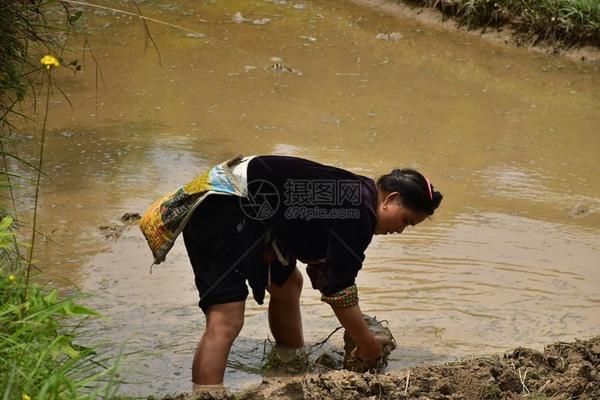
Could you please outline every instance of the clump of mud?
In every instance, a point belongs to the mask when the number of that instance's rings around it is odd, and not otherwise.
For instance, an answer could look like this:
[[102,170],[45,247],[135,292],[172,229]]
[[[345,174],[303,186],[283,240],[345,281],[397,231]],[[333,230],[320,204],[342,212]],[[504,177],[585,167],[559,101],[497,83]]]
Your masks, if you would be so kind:
[[123,214],[120,218],[121,223],[111,223],[97,227],[107,239],[116,239],[120,238],[123,233],[129,224],[130,225],[136,223],[141,219],[141,214],[133,212],[129,213],[130,212]]
[[124,214],[123,214],[120,219],[123,222],[136,223],[141,219],[141,215],[139,213],[133,212],[128,212]]
[[311,369],[311,363],[309,357],[309,353],[301,349],[290,349],[274,345],[264,358],[261,368],[264,372],[283,374],[303,374],[307,372]]
[[236,394],[218,392],[215,396],[207,391],[190,398],[208,400],[254,400],[275,398],[285,400],[341,399],[346,400],[373,399],[494,400],[515,400],[520,399],[551,400],[600,400],[600,336],[586,341],[577,340],[573,343],[560,342],[549,345],[541,352],[524,348],[518,348],[502,356],[488,357],[440,365],[423,365],[410,370],[386,374],[358,373],[347,371],[337,371],[277,380],[270,378],[258,386]]
[[365,372],[369,370],[373,371],[382,372],[388,363],[388,357],[397,346],[390,330],[387,326],[387,321],[378,321],[374,316],[362,315],[370,330],[374,335],[384,339],[383,355],[375,366],[368,366],[355,356],[356,343],[348,333],[344,331],[344,351],[333,350],[325,352],[315,359],[311,359],[312,353],[326,343],[329,338],[342,327],[335,329],[328,338],[309,349],[291,349],[269,343],[269,349],[267,352],[267,342],[265,342],[265,351],[261,368],[264,372],[269,373],[291,375],[312,372],[316,369],[339,370],[343,368],[355,372]]
[[[396,342],[392,334],[385,321],[379,321],[374,317],[363,315],[364,319],[370,330],[374,335],[385,339],[385,343],[383,346],[383,357],[376,363],[375,370],[381,372],[388,365],[388,358],[391,353],[396,347]],[[364,365],[362,361],[355,356],[356,343],[346,331],[344,334],[344,345],[345,354],[343,364],[345,369],[356,372],[365,372],[370,369],[368,366]]]

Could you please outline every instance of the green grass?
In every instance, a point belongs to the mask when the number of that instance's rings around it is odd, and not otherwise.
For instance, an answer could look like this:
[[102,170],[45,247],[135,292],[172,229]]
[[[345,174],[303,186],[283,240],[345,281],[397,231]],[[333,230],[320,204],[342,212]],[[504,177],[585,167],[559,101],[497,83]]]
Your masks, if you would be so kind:
[[[78,304],[79,296],[60,296],[58,290],[29,283],[35,235],[27,245],[29,257],[25,258],[15,236],[22,221],[15,223],[11,214],[17,219],[18,212],[13,190],[17,184],[30,185],[36,190],[31,232],[36,233],[37,199],[43,159],[44,137],[51,83],[51,71],[40,64],[40,58],[46,54],[56,55],[63,65],[64,44],[72,26],[81,14],[64,11],[65,25],[60,27],[48,22],[43,8],[54,2],[37,0],[2,1],[0,11],[0,158],[2,165],[0,172],[0,277],[0,395],[3,400],[112,398],[117,386],[115,380],[116,362],[97,353],[97,349],[80,344],[85,319],[99,315],[94,311]],[[29,118],[21,112],[23,103],[31,93],[34,107],[37,101],[36,94],[46,88],[44,119],[39,159],[33,163],[18,156],[19,151],[13,138],[18,137],[18,132],[11,123],[11,117]],[[35,172],[37,183],[14,173],[15,162]],[[78,65],[77,60],[68,66],[77,71]]]
[[[3,400],[16,399],[23,400],[112,398],[117,387],[116,376],[116,364],[110,358],[106,359],[93,348],[78,343],[86,318],[99,316],[97,312],[78,304],[78,296],[61,296],[56,289],[51,289],[32,284],[26,285],[22,273],[9,271],[4,263],[0,268],[0,395]],[[0,252],[6,252],[11,245],[10,217],[4,217],[0,225]]]
[[[67,40],[74,35],[75,24],[84,11],[77,11],[69,1],[45,0],[16,0],[0,2],[0,161],[2,165],[0,169],[0,400],[112,399],[116,397],[118,358],[101,354],[97,348],[84,345],[82,341],[87,319],[98,317],[98,313],[79,304],[82,298],[79,294],[63,296],[54,288],[32,284],[33,271],[40,282],[44,280],[41,264],[33,260],[37,229],[36,222],[44,153],[46,126],[52,89],[66,97],[60,88],[53,83],[52,72],[56,67],[46,67],[40,63],[44,55],[54,56],[62,67],[77,73],[82,66],[77,59],[65,61],[67,54],[72,58],[75,50],[66,48]],[[23,111],[23,102],[30,101],[36,110],[39,93],[44,93],[43,101],[45,105],[37,160],[19,158],[18,139],[20,132],[11,122],[14,117],[30,119]],[[25,221],[18,219],[19,209],[13,190],[18,185],[30,186],[34,191],[30,241],[23,246],[17,242],[15,234]],[[99,67],[86,39],[82,52],[89,53],[96,66],[97,77]],[[27,171],[19,175],[14,170]],[[30,209],[27,205],[26,213],[30,216]],[[22,249],[26,249],[28,256],[24,255]],[[29,177],[31,170],[35,178]]]
[[[13,0],[0,2],[0,138],[5,139],[14,131],[14,127],[11,123],[11,117],[17,116],[27,118],[21,111],[20,103],[27,100],[28,95],[33,94],[33,103],[35,108],[36,93],[45,82],[45,69],[40,63],[40,58],[46,54],[52,54],[60,60],[61,65],[74,71],[79,71],[81,66],[77,58],[73,56],[73,52],[65,48],[66,41],[75,32],[75,24],[82,15],[81,11],[72,11],[70,7],[63,5],[55,0]],[[54,13],[52,20],[47,16],[50,9],[61,10]],[[73,60],[66,62],[67,52]]]
[[562,46],[568,46],[588,44],[600,47],[600,1],[596,0],[405,0],[409,3],[436,8],[446,15],[455,17],[461,25],[465,25],[471,28],[508,25],[521,35],[537,43],[542,42]]
[[29,2],[23,1],[5,1],[0,6],[0,91],[0,128],[2,133],[7,132],[7,125],[10,126],[9,119],[12,113],[18,114],[15,107],[25,99],[27,92],[32,88],[43,70],[41,64],[35,65],[30,56],[31,50],[36,47],[51,44],[44,21],[43,15],[40,11],[38,2]]

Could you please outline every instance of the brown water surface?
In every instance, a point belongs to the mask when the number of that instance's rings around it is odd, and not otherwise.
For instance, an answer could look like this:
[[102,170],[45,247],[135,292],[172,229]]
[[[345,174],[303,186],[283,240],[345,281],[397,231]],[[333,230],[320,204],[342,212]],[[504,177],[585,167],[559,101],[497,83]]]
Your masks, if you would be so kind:
[[[189,390],[191,358],[204,324],[184,247],[179,241],[167,260],[149,274],[151,255],[138,229],[131,227],[118,240],[106,239],[98,226],[116,222],[124,212],[141,212],[156,198],[233,154],[282,154],[306,157],[374,177],[400,166],[416,167],[426,173],[445,198],[436,217],[398,236],[374,237],[358,282],[363,311],[388,321],[399,343],[389,366],[393,369],[497,352],[519,345],[541,348],[546,342],[596,336],[600,327],[600,68],[573,64],[558,57],[501,47],[462,33],[453,34],[340,1],[155,1],[140,2],[145,14],[204,33],[205,37],[158,25],[149,25],[161,54],[162,66],[151,47],[143,56],[144,30],[135,19],[87,9],[82,21],[104,77],[96,95],[95,71],[88,54],[83,74],[71,75],[62,67],[55,77],[73,104],[73,108],[56,92],[52,98],[45,169],[50,177],[42,182],[40,230],[47,235],[36,254],[53,277],[65,277],[96,296],[89,301],[110,317],[91,334],[93,339],[142,353],[128,358],[127,392],[143,394]],[[233,348],[225,384],[238,388],[261,379],[257,372],[268,333],[266,308],[248,300],[245,327]],[[325,338],[338,324],[331,310],[307,284],[302,297],[306,341],[310,344]],[[294,71],[276,72],[267,67],[278,57]],[[378,40],[377,33],[398,32],[402,37],[396,41]],[[32,153],[40,136],[28,138]],[[249,21],[233,23],[236,11]],[[334,336],[331,345],[340,345],[341,337]]]

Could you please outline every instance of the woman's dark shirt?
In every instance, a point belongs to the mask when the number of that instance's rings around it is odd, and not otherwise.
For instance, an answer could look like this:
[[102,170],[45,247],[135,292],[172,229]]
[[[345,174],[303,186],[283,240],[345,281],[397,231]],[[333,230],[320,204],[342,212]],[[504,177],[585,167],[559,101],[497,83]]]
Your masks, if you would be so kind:
[[257,156],[249,162],[247,175],[253,218],[258,219],[275,233],[278,241],[282,242],[289,254],[304,263],[323,262],[320,267],[318,288],[324,295],[331,295],[355,283],[355,279],[365,257],[364,253],[372,238],[376,223],[377,191],[373,179],[338,168],[295,157],[281,156]]

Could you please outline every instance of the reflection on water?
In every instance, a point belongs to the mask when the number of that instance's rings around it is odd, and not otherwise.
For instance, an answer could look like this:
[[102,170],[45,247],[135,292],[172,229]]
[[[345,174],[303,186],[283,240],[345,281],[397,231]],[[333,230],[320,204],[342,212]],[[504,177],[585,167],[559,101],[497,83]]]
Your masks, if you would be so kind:
[[[63,70],[59,81],[76,109],[56,95],[48,122],[52,129],[45,166],[50,178],[43,182],[41,229],[48,236],[37,253],[52,277],[64,276],[96,295],[90,301],[111,318],[98,324],[92,339],[125,346],[125,352],[142,352],[130,357],[127,392],[145,394],[189,390],[190,360],[204,325],[184,247],[179,242],[166,261],[149,274],[150,252],[136,228],[130,228],[116,241],[105,239],[97,227],[117,220],[125,212],[141,212],[158,196],[195,176],[198,172],[237,153],[297,155],[340,166],[374,177],[400,165],[421,168],[446,196],[437,216],[400,236],[375,237],[358,280],[363,311],[388,320],[399,344],[391,359],[391,369],[501,351],[520,344],[538,347],[553,340],[593,336],[600,325],[599,273],[600,206],[599,69],[594,66],[578,66],[561,59],[496,46],[460,33],[452,34],[343,2],[149,1],[143,3],[145,13],[207,34],[201,38],[160,26],[151,26],[164,63],[159,67],[152,52],[142,57],[143,33],[136,21],[99,12],[84,14],[84,22],[102,68],[106,89],[96,94],[93,67],[74,77]],[[248,301],[245,327],[233,350],[226,383],[236,388],[261,379],[257,373],[268,332],[266,308]],[[338,324],[329,307],[319,301],[319,294],[306,287],[302,296],[305,336],[309,344],[325,338]],[[377,40],[380,32],[400,32],[399,41]],[[274,56],[293,71],[272,67]],[[231,19],[238,11],[247,21],[236,23]],[[38,136],[24,140],[35,148]],[[330,345],[341,345],[341,337],[334,336]]]
[[[598,248],[593,245],[597,239],[597,234],[585,234],[559,224],[500,214],[481,214],[460,214],[447,226],[431,225],[411,232],[408,238],[384,238],[376,243],[372,250],[387,257],[376,264],[377,268],[369,268],[366,281],[373,284],[371,309],[378,309],[389,316],[402,314],[407,323],[404,329],[411,342],[424,340],[417,326],[431,326],[444,331],[433,348],[444,348],[450,340],[454,352],[471,353],[470,346],[505,349],[517,343],[540,346],[546,341],[567,336],[585,337],[592,333],[598,316],[595,303],[582,300],[582,292],[594,297],[594,281]],[[402,246],[401,250],[390,245],[389,240]],[[580,304],[577,312],[573,313],[572,304]],[[379,282],[387,282],[383,287]]]

